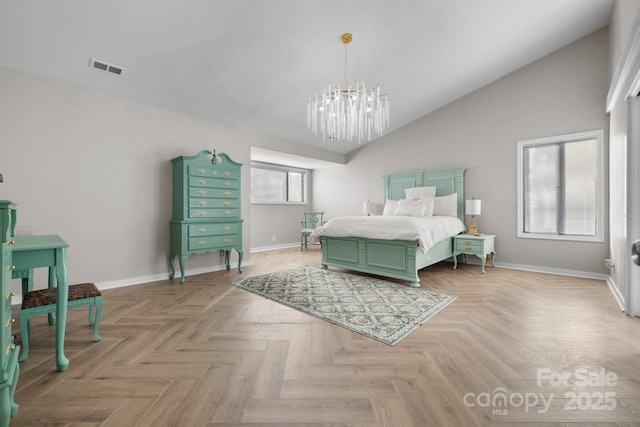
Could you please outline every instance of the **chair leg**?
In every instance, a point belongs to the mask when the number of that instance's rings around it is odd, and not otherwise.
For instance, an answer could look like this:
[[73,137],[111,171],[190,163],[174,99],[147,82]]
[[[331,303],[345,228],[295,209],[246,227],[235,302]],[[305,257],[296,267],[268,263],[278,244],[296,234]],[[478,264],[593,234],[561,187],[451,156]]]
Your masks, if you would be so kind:
[[88,322],[90,326],[91,326],[95,325],[94,306],[96,304],[90,304],[89,307],[88,318]]
[[[101,341],[101,338],[99,334],[98,335],[98,330],[100,319],[102,308],[102,297],[96,297],[94,298],[95,306],[95,317],[93,321],[94,335],[95,342],[96,341]],[[90,311],[93,306],[94,305],[90,305]]]
[[21,309],[19,320],[21,332],[22,342],[22,352],[19,358],[19,362],[23,362],[27,360],[29,350],[30,328],[30,317],[27,313],[23,315],[23,311]]

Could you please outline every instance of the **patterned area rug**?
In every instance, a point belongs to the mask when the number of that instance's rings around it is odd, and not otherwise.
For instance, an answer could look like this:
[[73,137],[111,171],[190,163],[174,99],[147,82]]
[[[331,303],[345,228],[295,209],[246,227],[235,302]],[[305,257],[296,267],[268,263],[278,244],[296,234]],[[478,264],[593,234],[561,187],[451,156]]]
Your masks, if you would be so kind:
[[235,286],[303,312],[375,339],[390,345],[394,345],[428,319],[452,302],[456,297],[373,278],[310,267],[302,267],[248,278],[231,282]]

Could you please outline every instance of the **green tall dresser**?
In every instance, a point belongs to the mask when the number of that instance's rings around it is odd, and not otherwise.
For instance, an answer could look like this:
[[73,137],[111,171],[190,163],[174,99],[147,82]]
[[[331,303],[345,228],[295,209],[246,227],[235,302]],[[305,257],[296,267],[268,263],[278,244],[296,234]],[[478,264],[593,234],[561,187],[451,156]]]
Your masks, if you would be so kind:
[[178,255],[181,272],[180,284],[185,282],[185,261],[191,254],[220,251],[225,257],[227,270],[230,269],[230,252],[235,249],[239,255],[238,270],[242,273],[241,264],[243,256],[242,243],[241,192],[241,164],[235,162],[223,153],[218,154],[205,150],[192,157],[181,156],[173,159],[173,215],[170,224],[170,254],[169,259],[171,271],[170,278],[175,278],[174,258]]
[[13,240],[16,217],[16,212],[12,203],[6,200],[0,200],[0,227],[1,261],[0,282],[3,300],[0,306],[0,339],[1,343],[0,352],[0,427],[9,426],[10,417],[16,414],[18,407],[14,401],[14,396],[19,374],[18,356],[20,347],[14,345],[13,340],[12,326],[14,322],[12,315],[12,299],[13,293],[11,289],[13,265],[12,260],[12,247],[15,242]]

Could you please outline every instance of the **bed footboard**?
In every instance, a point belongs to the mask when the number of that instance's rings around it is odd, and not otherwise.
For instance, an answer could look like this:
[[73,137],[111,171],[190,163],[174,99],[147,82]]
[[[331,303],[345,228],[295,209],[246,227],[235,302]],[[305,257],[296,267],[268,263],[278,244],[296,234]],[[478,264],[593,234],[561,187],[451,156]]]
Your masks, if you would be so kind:
[[395,241],[349,237],[321,237],[322,255],[321,267],[325,269],[329,266],[339,267],[376,275],[410,281],[412,287],[420,287],[420,280],[418,274],[418,263],[417,256],[419,251],[416,241],[409,241],[399,240]]
[[420,287],[420,281],[418,270],[451,257],[453,252],[453,239],[449,238],[435,245],[426,254],[421,252],[416,241],[371,239],[356,237],[333,237],[321,236],[322,254],[321,268],[325,269],[330,266],[343,268],[366,273],[409,281],[411,286]]

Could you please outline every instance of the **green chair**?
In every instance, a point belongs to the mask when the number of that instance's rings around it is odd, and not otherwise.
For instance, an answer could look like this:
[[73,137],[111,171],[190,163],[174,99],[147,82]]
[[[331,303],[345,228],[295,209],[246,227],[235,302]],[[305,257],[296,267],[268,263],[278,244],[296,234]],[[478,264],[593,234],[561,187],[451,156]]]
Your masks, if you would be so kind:
[[[49,323],[54,325],[55,319],[53,316],[56,310],[56,301],[57,291],[55,287],[25,292],[19,316],[22,341],[22,353],[18,362],[23,362],[27,359],[29,350],[30,328],[30,317],[42,314],[50,314]],[[98,329],[102,308],[102,297],[101,293],[93,283],[85,283],[68,286],[68,309],[85,306],[89,306],[89,325],[93,326],[94,338],[96,342],[102,340],[98,333]]]
[[318,226],[322,226],[326,223],[323,219],[324,212],[304,212],[304,220],[301,221],[301,252],[308,247],[308,239],[311,234]]

